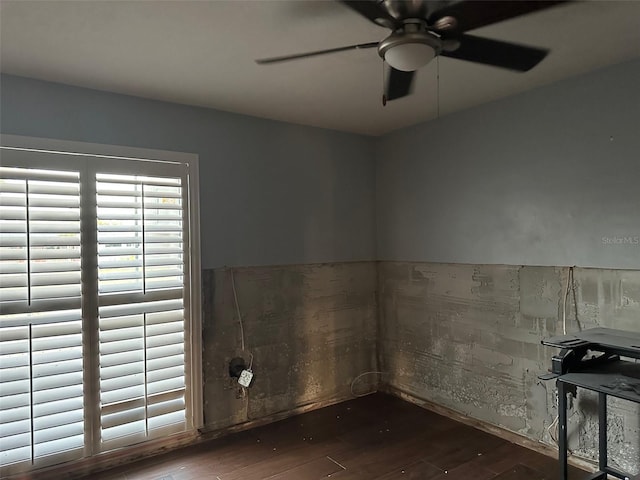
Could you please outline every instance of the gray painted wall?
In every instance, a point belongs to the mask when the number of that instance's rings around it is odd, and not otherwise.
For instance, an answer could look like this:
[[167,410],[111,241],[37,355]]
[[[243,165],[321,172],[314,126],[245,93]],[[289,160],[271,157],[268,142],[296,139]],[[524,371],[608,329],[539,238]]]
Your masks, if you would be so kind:
[[[560,82],[387,135],[377,140],[377,223],[378,259],[466,263],[530,265],[573,265],[612,268],[640,268],[640,68],[640,59]],[[606,243],[615,241],[629,243],[621,245]]]
[[[4,133],[191,152],[201,155],[203,266],[289,264],[373,259],[377,259],[536,265],[572,265],[623,268],[640,268],[640,188],[639,136],[640,110],[640,61],[633,61],[581,76],[419,125],[377,139],[293,125],[200,108],[178,105],[3,75],[0,90],[0,129]],[[370,162],[376,158],[376,172]]]
[[262,265],[367,260],[375,259],[374,200],[374,171],[371,139],[366,137],[260,119],[208,109],[173,104],[6,75],[2,75],[0,87],[0,132],[10,134],[196,153],[200,159],[202,266],[208,268],[230,265]]
[[[549,429],[557,414],[554,382],[542,382],[536,377],[549,369],[551,356],[558,350],[541,346],[540,340],[562,333],[562,301],[568,273],[568,268],[526,266],[380,262],[378,269],[379,278],[380,366],[385,373],[381,379],[393,389],[450,408],[482,421],[497,425],[535,440],[554,445]],[[575,270],[567,308],[567,333],[599,326],[639,332],[640,311],[640,270],[579,269]],[[630,473],[640,472],[640,405],[610,398],[608,412],[609,458],[616,465]],[[578,395],[569,412],[569,445],[574,454],[593,461],[598,459],[597,396],[578,388]]]

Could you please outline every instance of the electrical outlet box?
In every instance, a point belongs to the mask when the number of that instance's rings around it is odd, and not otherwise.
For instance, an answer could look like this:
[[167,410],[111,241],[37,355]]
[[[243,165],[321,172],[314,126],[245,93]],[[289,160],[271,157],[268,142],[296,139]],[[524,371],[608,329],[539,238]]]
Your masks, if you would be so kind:
[[247,369],[246,363],[243,358],[239,357],[234,357],[236,358],[231,359],[229,365],[229,376],[233,378],[238,378],[243,371]]
[[248,388],[253,378],[253,374],[251,370],[246,369],[241,372],[241,373],[238,379],[238,383],[242,386],[246,388]]

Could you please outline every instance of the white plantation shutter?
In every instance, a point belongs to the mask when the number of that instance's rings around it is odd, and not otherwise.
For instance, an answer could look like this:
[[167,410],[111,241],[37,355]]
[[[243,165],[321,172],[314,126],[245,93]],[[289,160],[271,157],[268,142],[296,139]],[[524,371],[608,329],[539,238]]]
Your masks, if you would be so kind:
[[83,350],[81,300],[80,192],[79,173],[37,169],[0,167],[0,464],[38,464],[56,460],[82,457],[84,447],[83,366]]
[[100,331],[101,385],[101,415],[102,439],[108,447],[132,442],[141,438],[162,436],[185,428],[185,397],[183,311],[182,300],[165,301],[101,308]]
[[71,299],[70,305],[78,307],[81,289],[80,252],[80,189],[78,173],[18,168],[0,167],[0,256],[0,301],[6,311],[9,303],[19,304],[14,309],[20,312],[27,304],[31,310],[46,309],[46,305],[52,303],[47,299],[55,299],[54,306],[58,308],[62,299]]
[[100,364],[101,436],[104,448],[108,449],[186,429],[184,326],[184,292],[185,228],[182,179],[174,177],[156,177],[129,175],[97,174],[96,178]]
[[3,477],[38,467],[71,460],[179,432],[194,432],[199,418],[191,363],[200,361],[190,343],[200,341],[189,332],[196,315],[190,305],[200,297],[189,286],[199,279],[191,251],[192,229],[197,232],[196,216],[190,208],[198,195],[189,189],[198,165],[189,164],[193,156],[177,161],[145,160],[1,147],[0,178],[0,473]]

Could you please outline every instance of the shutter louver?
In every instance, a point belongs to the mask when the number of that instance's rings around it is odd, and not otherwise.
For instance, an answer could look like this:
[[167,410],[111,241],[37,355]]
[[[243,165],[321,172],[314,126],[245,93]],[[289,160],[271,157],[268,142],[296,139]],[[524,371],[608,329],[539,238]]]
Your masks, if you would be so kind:
[[84,445],[83,358],[81,302],[80,233],[80,190],[79,173],[21,168],[0,167],[0,304],[0,465],[21,464],[41,464],[45,459],[61,455],[66,459],[82,457]]
[[96,179],[96,197],[98,241],[99,339],[100,358],[101,436],[105,450],[186,429],[184,333],[184,238],[184,228],[181,179],[122,175],[97,174]]

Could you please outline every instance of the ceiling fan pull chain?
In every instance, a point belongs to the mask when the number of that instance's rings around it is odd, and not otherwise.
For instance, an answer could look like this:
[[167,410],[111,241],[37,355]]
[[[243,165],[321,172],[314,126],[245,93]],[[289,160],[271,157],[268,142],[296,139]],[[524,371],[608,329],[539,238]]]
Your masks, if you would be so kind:
[[387,100],[385,92],[386,92],[385,71],[385,63],[383,58],[382,61],[382,105],[386,107]]
[[439,57],[440,56],[436,57],[436,84],[437,108],[436,119],[438,119],[440,115],[440,78],[439,61]]

